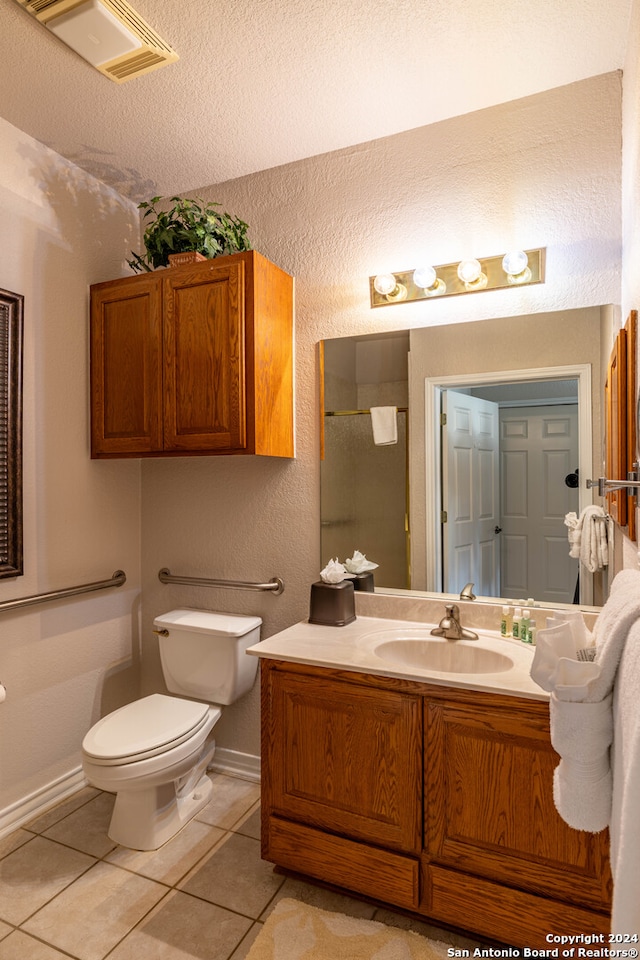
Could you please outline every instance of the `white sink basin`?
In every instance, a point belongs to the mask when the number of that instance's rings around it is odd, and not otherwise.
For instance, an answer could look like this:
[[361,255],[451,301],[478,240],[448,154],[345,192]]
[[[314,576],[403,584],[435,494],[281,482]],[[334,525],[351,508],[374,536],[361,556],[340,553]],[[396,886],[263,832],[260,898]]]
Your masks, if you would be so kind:
[[[372,649],[375,656],[388,663],[404,667],[431,670],[441,673],[478,674],[495,674],[507,671],[514,667],[514,659],[505,652],[499,652],[483,644],[481,640],[460,640],[454,641],[432,636],[429,630],[417,628],[382,632],[376,637]],[[375,639],[370,634],[369,639]]]

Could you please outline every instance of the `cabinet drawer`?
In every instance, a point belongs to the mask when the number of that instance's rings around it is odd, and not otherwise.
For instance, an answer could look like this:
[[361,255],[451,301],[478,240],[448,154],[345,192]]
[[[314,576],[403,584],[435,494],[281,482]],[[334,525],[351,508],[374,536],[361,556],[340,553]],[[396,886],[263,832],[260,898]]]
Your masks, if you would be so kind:
[[545,940],[548,934],[560,934],[609,933],[609,918],[606,914],[563,903],[487,880],[471,876],[431,864],[425,863],[423,878],[423,898],[418,911],[434,919],[516,947],[525,947],[548,950],[554,946]]
[[419,903],[419,859],[392,853],[339,837],[276,817],[269,817],[267,827],[267,844],[262,856],[283,867],[343,888],[366,895],[385,902],[415,911]]

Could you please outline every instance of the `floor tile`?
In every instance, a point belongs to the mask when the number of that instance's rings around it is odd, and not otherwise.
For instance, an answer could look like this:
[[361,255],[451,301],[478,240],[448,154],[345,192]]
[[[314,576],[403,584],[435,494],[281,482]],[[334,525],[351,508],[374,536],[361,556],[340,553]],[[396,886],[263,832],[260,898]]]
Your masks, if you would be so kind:
[[41,833],[48,829],[55,823],[67,816],[70,813],[80,807],[89,800],[99,795],[100,791],[92,787],[87,787],[82,789],[46,812],[28,823],[26,826],[27,829],[37,833]]
[[9,935],[14,928],[8,924],[7,924],[0,920],[0,941],[4,938]]
[[212,904],[180,892],[173,892],[133,931],[129,934],[109,956],[109,960],[139,960],[144,957],[159,960],[228,960],[230,954],[252,925],[250,920]]
[[24,925],[25,930],[82,960],[101,960],[145,915],[167,892],[167,887],[109,864],[100,862],[45,906]]
[[0,840],[0,859],[7,855],[25,843],[34,838],[34,833],[28,831],[23,829],[18,829]]
[[262,860],[260,856],[260,844],[256,839],[236,834],[230,834],[227,840],[220,845],[196,867],[180,885],[180,889],[247,916],[257,919],[284,881],[284,877],[274,873],[272,865]]
[[260,796],[260,784],[234,777],[216,773],[210,774],[213,784],[213,793],[212,798],[208,805],[197,814],[197,820],[226,829],[231,829],[238,820],[253,806]]
[[42,837],[37,836],[0,861],[0,918],[17,925],[62,891],[95,863],[94,859],[80,852],[73,850]]
[[287,877],[272,901],[260,916],[260,920],[265,921],[279,900],[286,897],[292,898],[325,910],[344,914],[362,919],[372,919],[376,910],[375,906],[345,894],[329,890],[321,886],[306,882],[302,879]]
[[255,922],[252,926],[247,934],[233,953],[229,959],[230,960],[245,960],[248,953],[255,940],[263,928],[264,924],[260,922]]
[[99,793],[96,797],[58,822],[46,831],[43,835],[50,839],[58,841],[95,857],[102,858],[116,847],[116,843],[108,837],[108,830],[115,801],[115,795],[107,793]]
[[0,942],[0,960],[68,960],[68,954],[64,954],[53,947],[39,941],[21,931],[15,931],[9,937]]
[[176,885],[225,835],[225,830],[196,821],[192,821],[173,838],[156,851],[135,851],[119,846],[106,857],[107,861],[139,874],[172,886]]
[[261,810],[259,802],[255,809],[249,812],[239,823],[234,826],[234,831],[254,838],[259,840],[261,837]]

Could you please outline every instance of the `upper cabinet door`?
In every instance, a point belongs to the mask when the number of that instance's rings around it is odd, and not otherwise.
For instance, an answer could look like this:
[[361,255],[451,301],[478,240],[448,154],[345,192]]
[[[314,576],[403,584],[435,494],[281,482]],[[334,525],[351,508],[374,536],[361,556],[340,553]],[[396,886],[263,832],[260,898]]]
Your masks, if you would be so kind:
[[247,444],[245,351],[244,338],[245,320],[244,265],[242,261],[218,264],[214,260],[207,270],[182,271],[164,278],[164,377],[165,389],[164,450],[243,450]]
[[137,454],[152,452],[162,448],[162,389],[161,368],[162,346],[162,319],[161,288],[156,275],[105,282],[92,287],[91,310],[92,456]]

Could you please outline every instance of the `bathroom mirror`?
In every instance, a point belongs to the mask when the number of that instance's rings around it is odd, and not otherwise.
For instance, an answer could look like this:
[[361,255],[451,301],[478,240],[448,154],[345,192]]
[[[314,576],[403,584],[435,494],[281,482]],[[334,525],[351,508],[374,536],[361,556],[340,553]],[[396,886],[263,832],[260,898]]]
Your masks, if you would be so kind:
[[0,578],[16,577],[23,574],[22,523],[22,356],[23,296],[0,289]]
[[[564,516],[594,502],[585,480],[601,475],[603,450],[602,393],[614,314],[612,306],[570,310],[323,340],[323,458],[321,464],[321,564],[336,556],[343,560],[358,549],[379,566],[374,575],[377,590],[456,595],[472,579],[477,597],[531,597],[546,604],[573,603],[590,606],[603,604],[608,590],[606,569],[591,575],[570,556]],[[488,535],[477,543],[481,564],[469,564],[468,552],[447,541],[452,528],[450,503],[459,506],[486,489],[484,483],[469,481],[468,463],[481,443],[477,440],[457,459],[444,460],[440,420],[448,403],[454,417],[472,417],[468,403],[491,406],[497,442],[488,471],[494,476],[509,468],[513,482],[499,478],[482,510]],[[397,406],[397,443],[374,444],[370,412],[372,406]],[[508,450],[508,436],[517,441],[534,433],[543,446],[528,449],[515,441]],[[524,504],[536,501],[539,518],[528,517]],[[457,476],[457,495],[450,492]]]

